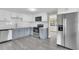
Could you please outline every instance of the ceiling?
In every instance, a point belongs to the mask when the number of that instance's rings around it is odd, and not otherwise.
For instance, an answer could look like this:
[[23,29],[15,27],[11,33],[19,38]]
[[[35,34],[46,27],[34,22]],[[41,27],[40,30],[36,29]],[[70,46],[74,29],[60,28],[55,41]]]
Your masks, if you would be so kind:
[[5,10],[13,12],[21,13],[28,14],[35,14],[44,12],[49,13],[56,13],[57,12],[57,8],[35,8],[38,10],[33,12],[28,10],[28,8],[0,8],[1,10]]

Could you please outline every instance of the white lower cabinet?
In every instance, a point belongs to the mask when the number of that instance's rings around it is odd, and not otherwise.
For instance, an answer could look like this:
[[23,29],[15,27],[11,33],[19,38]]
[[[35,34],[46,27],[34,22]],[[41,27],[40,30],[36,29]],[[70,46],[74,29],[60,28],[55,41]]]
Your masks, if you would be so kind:
[[8,30],[1,30],[0,33],[0,42],[11,40],[19,38],[26,36],[32,35],[31,34],[32,31],[31,28],[16,28],[18,29]]
[[12,38],[14,39],[22,37],[31,35],[32,30],[30,29],[32,28],[20,28],[12,30]]
[[6,41],[8,38],[8,31],[0,31],[0,42]]
[[46,28],[40,28],[39,33],[40,39],[48,39],[48,29]]
[[12,40],[12,30],[8,30],[8,39],[6,40]]

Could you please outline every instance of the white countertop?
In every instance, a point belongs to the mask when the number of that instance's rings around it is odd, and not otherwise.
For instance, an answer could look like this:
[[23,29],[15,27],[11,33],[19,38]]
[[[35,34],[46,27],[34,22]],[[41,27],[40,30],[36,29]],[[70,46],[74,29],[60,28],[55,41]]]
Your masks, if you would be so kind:
[[22,28],[27,28],[34,27],[28,24],[13,24],[7,23],[3,23],[1,24],[0,22],[0,30],[2,30],[9,29],[7,30],[11,29]]
[[[25,22],[26,23],[22,22],[15,23],[9,22],[0,22],[0,30],[8,29],[12,29],[21,28],[29,28],[38,27],[34,24],[27,23]],[[41,29],[46,29],[48,27],[44,27]]]

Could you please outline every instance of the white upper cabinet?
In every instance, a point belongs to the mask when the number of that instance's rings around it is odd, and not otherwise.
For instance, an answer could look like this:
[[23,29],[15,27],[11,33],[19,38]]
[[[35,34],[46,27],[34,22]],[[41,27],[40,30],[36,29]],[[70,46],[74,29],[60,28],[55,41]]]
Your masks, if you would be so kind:
[[47,14],[43,14],[42,17],[42,21],[47,21]]
[[58,10],[58,14],[63,14],[75,12],[78,12],[79,9],[77,8],[59,8]]

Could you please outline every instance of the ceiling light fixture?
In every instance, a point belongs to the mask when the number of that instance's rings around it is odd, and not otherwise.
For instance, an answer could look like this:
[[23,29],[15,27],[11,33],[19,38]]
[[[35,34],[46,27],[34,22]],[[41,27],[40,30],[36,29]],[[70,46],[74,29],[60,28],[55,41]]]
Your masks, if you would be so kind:
[[36,11],[38,9],[34,8],[29,8],[29,11]]

